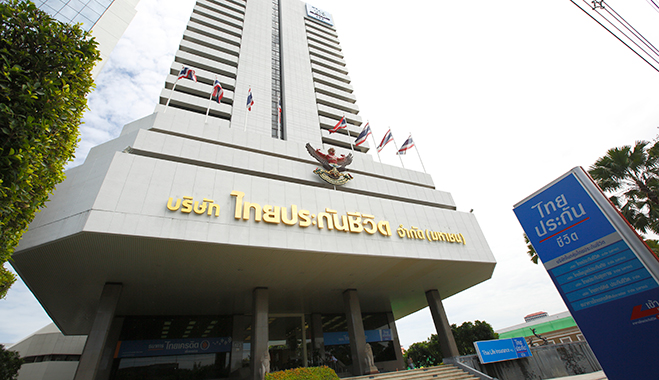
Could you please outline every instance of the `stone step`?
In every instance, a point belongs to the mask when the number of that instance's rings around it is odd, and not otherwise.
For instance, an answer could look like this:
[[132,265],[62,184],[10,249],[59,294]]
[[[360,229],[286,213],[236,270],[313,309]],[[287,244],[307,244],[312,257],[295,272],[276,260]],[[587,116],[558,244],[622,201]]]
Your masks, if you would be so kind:
[[452,365],[442,365],[434,367],[426,368],[376,374],[359,376],[348,378],[351,380],[477,380],[479,379],[462,370]]

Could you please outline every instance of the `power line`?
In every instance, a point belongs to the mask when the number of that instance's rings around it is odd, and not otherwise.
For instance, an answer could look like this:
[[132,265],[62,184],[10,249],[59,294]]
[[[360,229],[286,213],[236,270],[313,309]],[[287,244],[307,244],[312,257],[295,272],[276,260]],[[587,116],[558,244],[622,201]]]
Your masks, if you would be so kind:
[[[610,8],[608,4],[604,3],[604,0],[596,1],[592,1],[593,7],[585,1],[587,0],[582,0],[588,10],[585,9],[573,0],[569,0],[575,5],[632,51],[652,67],[655,71],[659,72],[659,54],[654,46],[638,32],[620,16],[611,7],[611,9],[620,19],[607,10],[607,12],[614,21],[610,20],[605,14],[600,13],[597,9],[601,9]],[[590,11],[593,11],[618,31],[619,35],[610,29],[594,16]],[[640,46],[639,43],[645,45],[649,48],[650,52],[647,51]],[[626,29],[633,35],[633,37],[626,34],[621,28]],[[640,52],[635,49],[630,44],[636,45]],[[656,67],[650,60],[657,62]],[[616,23],[620,25],[620,27],[616,26]],[[659,1],[657,0],[649,0],[652,1]]]

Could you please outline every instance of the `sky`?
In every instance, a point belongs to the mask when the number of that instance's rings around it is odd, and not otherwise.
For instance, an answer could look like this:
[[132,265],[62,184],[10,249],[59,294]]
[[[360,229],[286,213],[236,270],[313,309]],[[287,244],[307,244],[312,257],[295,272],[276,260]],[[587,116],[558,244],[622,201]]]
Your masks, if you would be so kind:
[[[568,310],[543,267],[530,262],[522,236],[523,232],[512,211],[513,205],[576,166],[589,167],[610,148],[657,138],[659,123],[659,74],[568,0],[549,2],[544,1],[510,0],[506,2],[425,0],[404,3],[399,1],[315,0],[309,3],[333,14],[362,118],[369,121],[378,142],[390,127],[399,146],[411,132],[418,149],[401,158],[406,168],[430,173],[438,190],[451,192],[459,211],[473,211],[497,261],[492,278],[443,301],[450,323],[479,320],[489,322],[496,330],[522,323],[525,315],[543,310],[553,315]],[[137,7],[138,13],[96,81],[97,89],[89,96],[89,111],[85,114],[80,143],[72,167],[82,163],[90,148],[118,136],[123,125],[153,112],[194,3],[190,0],[142,0]],[[51,322],[48,316],[20,279],[0,303],[0,343],[14,343]],[[645,0],[611,0],[609,4],[649,40],[659,47],[659,13]],[[406,346],[426,339],[436,331],[427,307],[396,322],[402,346]],[[401,166],[393,145],[381,152],[381,162]]]

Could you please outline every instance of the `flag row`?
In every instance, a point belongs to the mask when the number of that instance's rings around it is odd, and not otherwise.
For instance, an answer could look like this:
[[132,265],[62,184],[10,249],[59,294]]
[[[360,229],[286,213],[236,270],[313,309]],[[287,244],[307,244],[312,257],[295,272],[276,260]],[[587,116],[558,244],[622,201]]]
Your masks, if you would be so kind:
[[[210,96],[210,100],[215,102],[220,103],[224,95],[224,91],[219,80],[216,75],[216,78],[214,82],[212,91]],[[177,81],[183,79],[188,79],[197,82],[196,74],[194,70],[188,67],[183,66],[180,71],[178,75]],[[251,86],[248,91],[246,107],[250,112],[252,107],[254,105],[254,99],[252,93]]]
[[[358,146],[366,142],[368,136],[373,134],[368,121],[354,142],[354,146]],[[404,155],[407,151],[415,146],[414,142],[410,133],[410,135],[400,148],[397,148],[397,155]],[[393,135],[390,128],[385,134],[380,144],[376,148],[378,153],[382,151],[387,144],[393,140]],[[335,126],[335,127],[329,130],[330,134],[337,132],[341,129],[347,128],[348,124],[344,115]]]
[[[219,80],[216,77],[210,97],[210,100],[219,103],[224,95],[224,91]],[[373,136],[369,123],[367,122],[355,141],[353,145],[358,146],[364,143],[369,135]],[[194,70],[188,67],[183,66],[180,71],[177,80],[184,79],[189,79],[197,82],[197,78]],[[404,155],[409,150],[415,146],[411,134],[399,149],[397,146],[397,155]],[[379,145],[376,148],[378,153],[381,152],[388,143],[394,141],[390,128],[385,134]],[[342,129],[347,128],[348,124],[344,115],[335,126],[335,127],[329,130],[329,134],[337,132]],[[254,105],[254,99],[250,86],[247,96],[246,107],[249,112]],[[278,102],[278,122],[281,123],[281,97]],[[173,90],[177,84],[174,84]],[[169,98],[167,103],[169,105]]]

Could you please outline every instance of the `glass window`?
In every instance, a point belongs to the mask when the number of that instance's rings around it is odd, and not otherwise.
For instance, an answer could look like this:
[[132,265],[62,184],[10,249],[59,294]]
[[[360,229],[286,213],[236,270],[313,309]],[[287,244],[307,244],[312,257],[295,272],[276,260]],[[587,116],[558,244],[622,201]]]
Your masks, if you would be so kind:
[[94,21],[90,20],[86,17],[81,14],[79,14],[71,21],[74,23],[80,23],[83,25],[82,28],[83,30],[88,31],[93,27],[94,23]]
[[224,378],[229,377],[229,353],[217,353],[213,354],[202,354],[133,358],[124,358],[119,361],[114,379],[119,380],[135,379],[148,380],[174,379],[201,380]]
[[85,7],[89,8],[95,12],[102,15],[107,9],[108,5],[104,5],[98,2],[100,1],[97,0],[91,0]]
[[68,17],[64,14],[60,12],[61,13],[58,13],[53,16],[56,20],[61,22],[64,23],[71,23],[71,21],[72,19]]
[[68,6],[64,6],[60,11],[58,15],[57,15],[58,20],[62,21],[61,17],[67,20],[62,22],[70,23],[77,15],[79,13],[72,8]]
[[80,0],[70,0],[67,5],[76,11],[79,12],[83,9],[86,4]]
[[86,6],[80,12],[81,14],[90,20],[92,20],[95,24],[99,19],[102,14],[97,12],[91,8]]
[[[59,0],[46,0],[43,7],[42,8],[43,10],[50,13],[54,15],[55,13],[60,11],[64,6],[65,4],[63,1]],[[46,8],[48,7],[52,9],[52,13]]]

